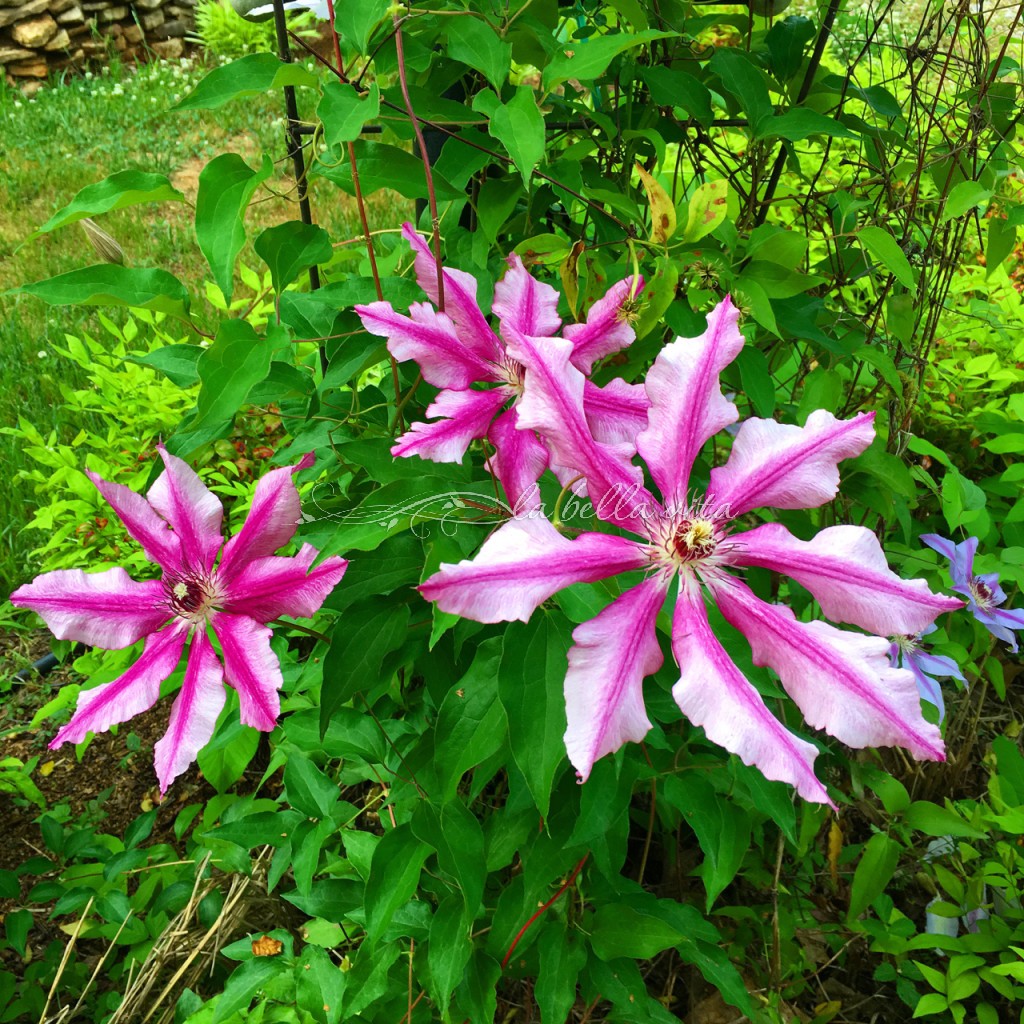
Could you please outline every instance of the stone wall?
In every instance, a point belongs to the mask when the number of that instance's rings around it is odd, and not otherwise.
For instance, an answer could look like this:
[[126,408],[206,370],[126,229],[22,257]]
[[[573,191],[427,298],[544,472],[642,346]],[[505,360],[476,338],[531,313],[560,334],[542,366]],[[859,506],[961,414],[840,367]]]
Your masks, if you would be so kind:
[[0,66],[9,84],[32,90],[52,72],[105,61],[113,47],[127,60],[144,59],[151,53],[159,57],[176,58],[184,52],[184,36],[194,27],[193,9],[197,0],[0,0]]

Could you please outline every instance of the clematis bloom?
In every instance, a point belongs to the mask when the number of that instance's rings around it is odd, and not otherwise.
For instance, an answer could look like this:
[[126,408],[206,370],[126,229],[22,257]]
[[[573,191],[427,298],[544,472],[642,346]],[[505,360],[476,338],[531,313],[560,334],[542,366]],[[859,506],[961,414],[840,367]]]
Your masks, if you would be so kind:
[[1018,642],[1014,630],[1024,629],[1024,611],[999,608],[1007,599],[995,573],[975,575],[973,565],[979,541],[975,536],[959,544],[935,534],[921,535],[921,541],[950,561],[950,572],[953,583],[952,589],[968,598],[967,607],[976,620],[983,624],[993,636],[1006,642],[1014,653],[1018,650]]
[[920,697],[935,706],[939,712],[939,723],[945,719],[945,707],[941,687],[936,677],[952,677],[966,684],[966,680],[955,661],[948,656],[929,653],[923,647],[923,637],[934,631],[934,627],[930,627],[922,633],[914,636],[902,635],[895,636],[889,650],[889,656],[894,665],[910,670],[914,676]]
[[[103,731],[152,707],[159,697],[161,684],[176,669],[187,644],[188,654],[183,684],[174,702],[167,732],[155,747],[155,766],[162,793],[195,759],[198,752],[210,739],[226,698],[225,681],[238,692],[241,722],[266,732],[274,728],[279,713],[280,665],[270,646],[272,631],[265,623],[280,616],[311,617],[346,571],[347,561],[333,556],[313,568],[317,550],[305,544],[296,556],[278,557],[272,553],[292,539],[300,516],[299,496],[291,476],[313,462],[309,455],[296,466],[274,469],[259,480],[250,512],[241,530],[224,543],[221,534],[222,504],[185,462],[159,447],[165,469],[144,498],[127,487],[87,474],[149,558],[164,571],[160,580],[134,581],[119,567],[88,575],[80,569],[48,571],[12,594],[12,604],[37,611],[57,638],[120,650],[146,638],[141,657],[119,678],[79,694],[76,712],[50,743],[51,749]],[[222,656],[218,659],[207,630],[217,638]]]
[[[905,581],[890,571],[875,535],[859,526],[832,526],[805,542],[774,522],[738,533],[739,520],[756,508],[815,508],[835,498],[839,485],[838,461],[861,453],[874,438],[873,414],[842,421],[819,409],[801,427],[758,418],[743,422],[725,464],[712,470],[706,495],[689,491],[694,462],[708,439],[737,420],[738,409],[722,395],[718,376],[743,348],[736,308],[726,299],[709,315],[707,329],[698,339],[679,338],[661,351],[645,380],[650,417],[636,445],[664,499],[660,501],[644,487],[642,471],[589,431],[584,410],[584,376],[572,363],[571,342],[508,331],[509,353],[526,368],[518,427],[539,431],[558,463],[580,468],[598,517],[632,532],[636,538],[587,531],[571,539],[538,514],[508,522],[491,536],[472,560],[444,565],[419,590],[443,610],[483,622],[526,620],[540,604],[566,586],[639,570],[646,577],[574,631],[565,681],[567,753],[583,782],[598,758],[645,736],[651,725],[643,704],[642,681],[664,663],[654,623],[671,590],[676,589],[671,645],[682,675],[671,691],[679,708],[713,740],[774,780],[789,782],[808,800],[828,803],[827,791],[814,774],[815,747],[783,727],[728,655],[711,628],[705,601],[714,599],[723,617],[749,639],[755,664],[772,667],[808,722],[854,747],[902,745],[920,759],[944,759],[940,730],[923,719],[913,675],[888,663],[886,632],[922,632],[939,613],[961,606],[957,600],[933,594],[923,580]],[[831,620],[854,624],[876,635],[845,631],[821,621],[800,622],[789,608],[763,601],[734,573],[756,565],[787,575],[808,589]]]
[[[426,411],[432,422],[415,422],[390,450],[397,457],[417,456],[436,462],[460,462],[472,441],[486,437],[496,451],[489,464],[514,508],[536,505],[536,482],[549,465],[549,450],[529,431],[518,431],[517,400],[522,391],[523,367],[508,351],[509,332],[547,338],[559,332],[571,342],[572,364],[588,375],[596,361],[628,346],[636,336],[628,317],[628,303],[643,287],[642,280],[623,279],[591,307],[586,323],[563,326],[557,312],[558,292],[531,276],[517,254],[508,256],[508,271],[496,285],[492,310],[499,320],[501,333],[494,332],[477,302],[478,282],[470,274],[449,268],[443,270],[445,312],[436,311],[430,303],[413,303],[407,316],[397,312],[389,302],[379,301],[354,307],[368,332],[388,339],[387,348],[396,359],[417,361],[425,381],[441,390]],[[642,388],[618,379],[602,388],[589,381],[585,382],[587,419],[598,438],[627,445],[646,422],[646,397]],[[414,250],[416,280],[434,304],[438,302],[434,255],[408,222],[401,231]],[[563,478],[577,475],[566,466]]]

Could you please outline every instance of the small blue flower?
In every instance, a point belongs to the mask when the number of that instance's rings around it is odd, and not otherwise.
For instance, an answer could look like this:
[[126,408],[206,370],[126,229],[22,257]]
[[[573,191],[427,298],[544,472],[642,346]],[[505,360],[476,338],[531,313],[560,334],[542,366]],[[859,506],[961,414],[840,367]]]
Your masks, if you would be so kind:
[[1005,610],[998,607],[1006,601],[1006,596],[998,582],[998,573],[975,575],[973,571],[973,563],[979,540],[973,536],[960,544],[933,534],[920,536],[921,541],[951,561],[950,572],[954,590],[968,599],[968,609],[974,617],[988,629],[991,634],[1007,643],[1015,653],[1018,649],[1018,642],[1013,630],[1024,629],[1024,611]]
[[902,635],[893,637],[889,652],[890,660],[894,665],[911,671],[914,675],[921,698],[935,706],[939,712],[939,722],[944,721],[945,709],[941,688],[935,676],[950,677],[966,682],[956,662],[951,657],[926,653],[922,646],[922,638],[936,630],[934,626],[915,636]]

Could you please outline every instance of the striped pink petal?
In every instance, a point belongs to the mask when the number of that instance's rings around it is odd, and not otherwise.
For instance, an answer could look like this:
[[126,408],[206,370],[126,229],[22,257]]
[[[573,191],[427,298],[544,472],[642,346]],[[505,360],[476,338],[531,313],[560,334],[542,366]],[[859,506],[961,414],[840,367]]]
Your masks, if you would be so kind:
[[565,587],[578,582],[593,582],[643,566],[648,558],[639,544],[624,538],[605,534],[585,533],[572,540],[566,539],[545,517],[528,517],[505,523],[485,542],[474,559],[454,564],[442,564],[440,570],[419,586],[419,590],[427,600],[436,602],[442,610],[486,623],[515,620],[528,621],[533,611],[544,601]]
[[143,496],[123,485],[106,481],[94,473],[87,471],[87,475],[122,521],[130,535],[139,543],[148,559],[166,569],[177,569],[182,567],[182,550],[180,540],[165,521]]
[[[463,344],[484,360],[500,362],[503,355],[503,344],[488,324],[477,302],[477,281],[469,273],[444,267],[442,274],[444,286],[445,312],[453,321]],[[429,246],[417,233],[413,225],[407,222],[402,226],[402,233],[414,251],[414,272],[419,285],[435,305],[439,306],[435,257]]]
[[211,569],[222,544],[221,529],[223,510],[220,500],[205,486],[192,468],[181,459],[171,454],[161,445],[158,449],[166,467],[147,493],[149,502],[171,526],[181,542],[183,564],[187,567]]
[[644,534],[645,519],[659,515],[662,507],[643,486],[643,471],[629,462],[635,450],[632,444],[609,445],[595,440],[584,413],[585,376],[570,363],[571,343],[561,338],[534,339],[510,329],[507,336],[510,354],[526,368],[524,387],[517,408],[521,427],[535,429],[552,452],[553,462],[585,475],[588,495],[599,517]]
[[[611,286],[604,296],[592,305],[584,323],[567,325],[561,334],[573,344],[571,362],[584,373],[589,375],[596,361],[630,346],[636,336],[628,316],[624,315],[623,307],[628,298],[634,278],[630,277]],[[638,277],[634,297],[643,291],[644,281]]]
[[412,303],[409,317],[396,312],[390,303],[381,301],[354,307],[366,330],[373,334],[387,338],[388,351],[399,361],[413,360],[420,366],[424,379],[435,387],[462,390],[479,381],[494,381],[496,377],[493,365],[464,343],[450,317],[435,311],[428,303]]
[[697,338],[679,338],[663,348],[647,375],[645,385],[651,404],[648,427],[637,437],[637,446],[667,504],[671,506],[686,505],[691,468],[703,445],[716,433],[737,420],[739,411],[721,393],[719,374],[737,357],[745,341],[737,328],[739,312],[727,297],[708,315],[706,332]]
[[79,569],[57,570],[42,574],[30,583],[19,588],[10,597],[16,607],[29,608],[41,616],[57,639],[77,641],[107,649],[124,649],[161,627],[171,616],[161,581],[137,582],[118,567],[96,573],[86,573]]
[[167,731],[154,747],[154,763],[162,795],[166,792],[171,783],[194,762],[199,752],[213,736],[218,717],[225,703],[226,695],[223,683],[223,671],[205,631],[198,631],[193,634],[183,684],[173,704]]
[[177,622],[169,627],[147,637],[141,656],[126,672],[112,681],[79,694],[76,710],[70,721],[60,729],[49,745],[52,750],[67,742],[81,743],[89,733],[98,734],[151,708],[159,698],[161,683],[173,673],[180,659],[187,635],[187,629],[183,623]]
[[564,738],[568,755],[581,781],[586,781],[597,759],[618,749],[627,742],[640,742],[652,727],[644,707],[642,687],[643,679],[659,670],[663,663],[663,656],[655,633],[655,621],[666,597],[667,583],[655,576],[621,594],[595,618],[577,627],[573,634],[575,643],[569,652],[569,665],[564,684],[568,725]]
[[319,552],[307,543],[295,557],[268,556],[248,561],[230,581],[223,604],[224,612],[247,616],[262,624],[283,615],[295,618],[312,618],[347,570],[348,562],[336,556],[329,557],[315,568],[311,568]]
[[808,418],[804,427],[762,419],[747,419],[741,426],[726,464],[712,470],[710,490],[717,505],[736,517],[756,508],[802,509],[818,507],[833,499],[838,492],[839,482],[838,462],[862,453],[874,439],[873,413],[862,413],[849,420],[840,420],[824,410],[815,410]]
[[549,458],[548,450],[537,438],[533,430],[517,430],[518,416],[516,409],[512,408],[502,413],[491,424],[487,437],[495,449],[486,466],[498,479],[505,493],[507,502],[516,516],[540,506],[540,494],[537,482],[548,466]]
[[307,467],[304,462],[297,465],[273,469],[258,480],[250,509],[241,530],[225,543],[219,571],[222,578],[229,579],[249,561],[267,556],[291,541],[302,516],[300,497],[294,481],[295,474],[301,469]]
[[236,690],[239,697],[241,722],[263,731],[271,731],[275,726],[280,710],[279,691],[283,683],[279,661],[270,646],[272,630],[247,616],[222,612],[212,617],[211,624],[220,643],[224,661],[224,680]]
[[391,455],[398,457],[416,456],[436,462],[460,462],[472,442],[485,436],[493,420],[509,397],[505,389],[496,388],[488,390],[441,391],[426,411],[427,415],[434,418],[433,422],[417,422],[391,446]]
[[601,443],[616,444],[627,443],[635,450],[637,436],[648,426],[648,413],[650,405],[644,385],[630,384],[620,378],[615,378],[602,388],[587,380],[584,385],[584,409],[588,425],[595,439]]
[[740,757],[744,763],[758,768],[766,778],[791,784],[808,801],[831,804],[825,788],[814,774],[815,746],[791,733],[768,709],[760,695],[735,665],[711,631],[700,589],[683,584],[680,588],[673,621],[673,652],[681,670],[681,678],[671,691],[676,703],[691,722],[702,727],[711,740]]
[[760,601],[740,580],[724,577],[711,584],[722,613],[750,642],[755,663],[772,667],[810,725],[824,730],[851,747],[904,746],[918,759],[945,760],[940,729],[924,720],[913,673],[893,667],[888,656],[889,642],[880,637],[842,631],[824,622],[799,623],[789,608]]
[[737,536],[730,552],[732,564],[745,567],[758,566],[789,576],[811,592],[827,617],[834,621],[851,623],[877,635],[915,635],[927,629],[938,615],[961,608],[963,601],[932,593],[924,579],[904,580],[890,570],[878,539],[871,531],[858,526],[842,525],[826,528],[809,541],[798,540],[782,524],[768,523]]
[[513,253],[507,257],[508,269],[503,278],[495,286],[492,312],[500,318],[503,330],[507,324],[522,333],[533,336],[551,336],[558,332],[562,322],[557,313],[558,292],[548,284],[540,282],[529,273],[519,256]]

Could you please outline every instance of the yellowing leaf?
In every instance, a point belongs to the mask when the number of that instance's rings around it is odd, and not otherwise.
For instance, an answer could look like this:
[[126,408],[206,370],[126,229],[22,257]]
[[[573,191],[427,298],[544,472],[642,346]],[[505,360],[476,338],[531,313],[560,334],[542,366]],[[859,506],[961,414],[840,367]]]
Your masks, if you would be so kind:
[[636,168],[649,201],[651,212],[652,231],[650,241],[656,244],[665,244],[675,232],[677,225],[676,211],[669,196],[659,182],[637,162]]
[[55,765],[55,760],[49,760],[39,767],[39,774],[45,777],[50,775],[54,769]]
[[685,233],[686,242],[695,242],[712,232],[726,219],[729,188],[728,182],[723,179],[705,183],[698,187],[688,205],[688,218]]
[[579,287],[578,282],[578,261],[585,248],[583,241],[577,241],[559,266],[559,271],[564,293],[568,302],[570,310],[574,318],[577,316]]

